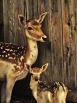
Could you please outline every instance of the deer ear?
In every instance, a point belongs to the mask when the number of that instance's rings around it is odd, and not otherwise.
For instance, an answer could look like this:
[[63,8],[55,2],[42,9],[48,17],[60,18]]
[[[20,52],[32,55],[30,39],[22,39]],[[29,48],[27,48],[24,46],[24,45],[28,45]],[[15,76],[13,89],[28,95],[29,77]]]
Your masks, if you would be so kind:
[[39,16],[39,20],[38,18],[39,23],[42,23],[48,13],[49,12],[46,12],[42,14]]
[[42,72],[46,71],[47,67],[48,67],[48,63],[47,63],[43,65],[41,71],[42,69]]
[[25,23],[24,16],[20,14],[18,16],[18,20],[21,25],[24,26],[25,26]]
[[27,64],[25,64],[25,69],[29,71],[30,71],[30,66]]
[[33,71],[31,67],[32,66],[30,66],[27,64],[25,64],[26,69],[31,73],[33,73]]

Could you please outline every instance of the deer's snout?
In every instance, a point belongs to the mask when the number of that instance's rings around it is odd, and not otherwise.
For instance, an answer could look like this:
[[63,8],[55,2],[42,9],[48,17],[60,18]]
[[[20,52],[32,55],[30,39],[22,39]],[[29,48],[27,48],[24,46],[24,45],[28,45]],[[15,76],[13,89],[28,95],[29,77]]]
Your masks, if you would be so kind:
[[35,81],[38,81],[40,79],[36,78],[35,77]]
[[43,36],[42,37],[43,41],[45,42],[47,40],[47,36],[45,35]]
[[41,38],[45,41],[48,39],[43,37]]

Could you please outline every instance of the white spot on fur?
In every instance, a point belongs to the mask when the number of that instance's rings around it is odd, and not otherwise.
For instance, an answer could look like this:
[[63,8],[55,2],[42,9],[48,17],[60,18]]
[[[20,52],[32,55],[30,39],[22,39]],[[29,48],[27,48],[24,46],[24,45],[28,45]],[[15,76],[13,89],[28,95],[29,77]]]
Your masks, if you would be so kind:
[[9,50],[12,51],[14,50]]
[[4,57],[4,55],[1,56]]
[[6,53],[6,51],[3,51],[3,53]]
[[10,56],[10,54],[7,55]]
[[22,61],[24,58],[22,55],[20,59]]
[[0,48],[3,49],[3,47]]
[[9,51],[9,49],[4,49],[7,51]]
[[5,57],[8,57],[6,54]]
[[9,57],[9,59],[14,59],[11,57]]

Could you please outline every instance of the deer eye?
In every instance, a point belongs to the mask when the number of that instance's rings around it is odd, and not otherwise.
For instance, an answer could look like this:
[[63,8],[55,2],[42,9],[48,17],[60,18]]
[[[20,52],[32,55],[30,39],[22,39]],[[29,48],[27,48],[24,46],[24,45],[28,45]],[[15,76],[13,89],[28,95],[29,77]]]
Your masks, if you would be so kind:
[[28,27],[28,30],[33,30],[33,28],[32,27]]

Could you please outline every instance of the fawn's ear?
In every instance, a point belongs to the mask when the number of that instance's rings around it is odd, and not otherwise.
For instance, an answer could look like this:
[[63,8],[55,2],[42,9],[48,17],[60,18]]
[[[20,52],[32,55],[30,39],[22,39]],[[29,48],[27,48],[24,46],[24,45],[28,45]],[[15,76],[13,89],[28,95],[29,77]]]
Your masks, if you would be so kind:
[[47,63],[43,65],[41,71],[42,72],[46,71],[47,67],[48,67],[48,63]]
[[28,73],[33,73],[33,71],[31,67],[31,65],[30,67],[27,63],[26,65],[26,69],[30,72]]
[[45,18],[48,13],[49,12],[46,12],[40,15],[38,20],[40,24],[41,23],[43,22]]
[[26,23],[23,15],[19,14],[18,16],[18,20],[21,25],[24,26],[25,26]]
[[27,64],[25,64],[25,69],[28,71],[30,71],[30,66]]

